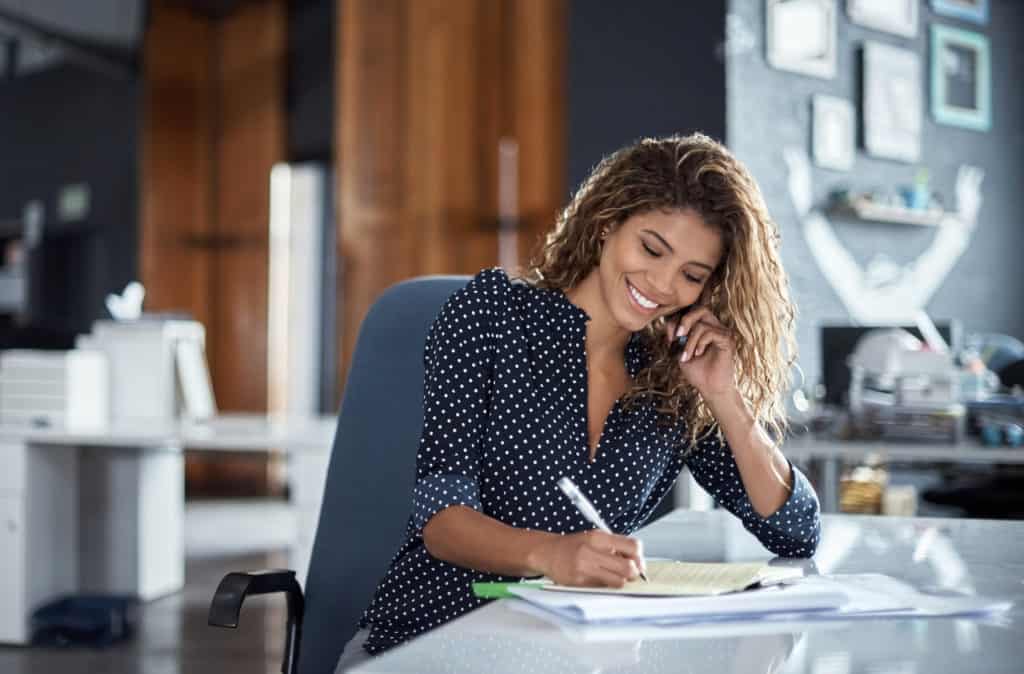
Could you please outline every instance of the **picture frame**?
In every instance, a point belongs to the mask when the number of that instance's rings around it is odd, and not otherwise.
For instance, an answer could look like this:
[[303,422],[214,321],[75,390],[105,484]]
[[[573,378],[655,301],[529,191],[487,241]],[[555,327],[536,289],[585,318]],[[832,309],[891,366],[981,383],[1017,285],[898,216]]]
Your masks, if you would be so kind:
[[979,33],[933,23],[931,31],[931,104],[933,118],[939,123],[979,131],[989,131],[992,123],[991,86],[991,58],[988,38]]
[[839,171],[848,171],[853,167],[856,151],[855,116],[853,104],[849,100],[827,95],[819,94],[812,97],[812,154],[815,164],[823,168]]
[[918,32],[919,16],[919,0],[847,0],[847,14],[852,23],[869,28],[909,38],[916,37]]
[[914,163],[920,159],[923,119],[923,102],[920,58],[915,51],[868,41],[863,46],[863,85],[862,118],[865,152],[874,157]]
[[771,67],[778,69],[830,80],[835,77],[837,54],[837,0],[765,0],[766,59]]
[[971,22],[982,25],[988,23],[989,13],[989,0],[931,0],[931,6],[934,12],[939,15]]

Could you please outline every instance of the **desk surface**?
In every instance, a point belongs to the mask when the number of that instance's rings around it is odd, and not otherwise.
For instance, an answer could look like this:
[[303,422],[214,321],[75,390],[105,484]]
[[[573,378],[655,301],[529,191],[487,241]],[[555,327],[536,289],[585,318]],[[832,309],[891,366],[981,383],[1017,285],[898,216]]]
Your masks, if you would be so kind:
[[330,451],[333,442],[336,420],[334,415],[294,419],[247,413],[229,413],[219,415],[205,423],[145,424],[117,424],[106,430],[94,432],[70,432],[54,429],[0,426],[0,440],[24,441],[41,444],[138,448],[193,449],[227,451]]
[[[768,627],[752,623],[666,629],[653,634],[568,633],[545,621],[514,610],[509,600],[497,601],[351,670],[359,674],[485,672],[489,674],[671,672],[845,674],[864,672],[936,673],[970,672],[974,674],[1020,672],[1024,658],[1024,523],[972,520],[891,518],[837,515],[823,517],[823,541],[813,561],[820,573],[882,572],[922,587],[944,588],[1015,600],[1015,607],[997,623],[963,619],[897,620],[868,620],[837,623],[788,623]],[[648,554],[698,561],[740,561],[770,557],[729,513],[676,511],[640,532]]]

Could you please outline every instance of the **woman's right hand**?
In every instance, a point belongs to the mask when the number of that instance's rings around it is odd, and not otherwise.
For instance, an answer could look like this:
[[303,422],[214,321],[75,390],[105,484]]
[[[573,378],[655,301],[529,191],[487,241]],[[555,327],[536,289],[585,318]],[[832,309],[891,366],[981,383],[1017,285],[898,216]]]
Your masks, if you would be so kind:
[[643,553],[640,541],[626,536],[606,533],[598,530],[591,530],[583,532],[553,537],[546,540],[537,551],[537,569],[557,584],[571,586],[622,588],[625,583],[638,577],[643,565]]

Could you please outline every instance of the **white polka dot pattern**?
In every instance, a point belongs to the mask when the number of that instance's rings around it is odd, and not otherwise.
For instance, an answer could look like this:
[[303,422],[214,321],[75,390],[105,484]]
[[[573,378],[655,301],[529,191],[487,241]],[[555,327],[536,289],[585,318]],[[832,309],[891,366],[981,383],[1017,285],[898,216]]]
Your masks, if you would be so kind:
[[[501,269],[485,270],[449,299],[432,326],[425,347],[424,414],[412,511],[406,537],[359,624],[372,630],[364,648],[376,654],[485,603],[471,595],[471,582],[514,580],[452,565],[430,556],[422,542],[422,529],[434,514],[453,505],[465,505],[513,526],[559,533],[572,533],[591,528],[555,486],[558,479],[567,475],[588,495],[614,532],[628,534],[640,527],[673,485],[685,464],[719,503],[740,518],[771,552],[786,556],[813,555],[819,536],[818,502],[806,478],[794,468],[794,492],[779,512],[762,519],[751,507],[729,447],[712,437],[684,457],[681,439],[685,438],[685,423],[658,424],[659,415],[649,401],[629,408],[617,400],[605,421],[595,461],[590,463],[587,430],[586,312],[572,304],[562,292],[535,288],[521,281],[511,281]],[[623,356],[629,373],[635,377],[647,357],[639,332],[629,342]]]

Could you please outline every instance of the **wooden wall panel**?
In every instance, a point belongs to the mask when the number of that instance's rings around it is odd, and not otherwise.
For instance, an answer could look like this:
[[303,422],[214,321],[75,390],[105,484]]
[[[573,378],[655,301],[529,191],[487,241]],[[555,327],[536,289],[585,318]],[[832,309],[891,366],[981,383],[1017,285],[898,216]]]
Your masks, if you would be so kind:
[[[286,16],[284,0],[265,0],[247,3],[226,18],[214,22],[168,2],[153,1],[151,15],[145,42],[141,177],[141,277],[147,288],[147,310],[185,310],[204,323],[207,330],[207,352],[217,404],[224,411],[265,411],[267,407],[267,304],[270,172],[273,165],[285,158],[284,62],[286,45]],[[216,458],[192,454],[186,457],[186,481],[189,495],[264,494],[278,490],[273,469],[264,458]]]
[[337,223],[345,222],[338,232],[339,285],[338,340],[340,374],[343,379],[362,317],[381,289],[403,278],[404,272],[413,264],[415,240],[400,235],[406,195],[403,168],[403,148],[407,140],[405,125],[405,29],[408,3],[403,0],[339,0],[337,12],[336,72],[335,161],[337,180]]
[[515,95],[508,106],[514,112],[513,133],[519,144],[518,188],[520,223],[518,248],[521,262],[525,264],[536,249],[540,240],[553,224],[558,212],[568,200],[569,194],[565,183],[568,142],[566,128],[567,8],[560,0],[516,0],[511,3],[512,13],[510,20],[515,55],[509,77],[514,83]]
[[270,172],[274,164],[285,160],[286,121],[283,100],[285,88],[286,13],[283,0],[267,0],[245,5],[219,22],[217,30],[217,87],[215,209],[221,245],[217,251],[215,289],[218,303],[213,378],[219,384],[218,401],[226,410],[263,411],[267,410],[267,292],[269,261]]
[[472,273],[497,263],[497,168],[499,139],[510,136],[520,143],[520,201],[527,224],[519,251],[524,262],[537,231],[545,231],[564,194],[564,105],[565,1],[559,0],[345,0],[338,5],[336,148],[340,274],[339,381],[343,382],[360,323],[370,305],[387,286],[415,275],[438,273]]
[[212,268],[211,251],[204,244],[216,230],[211,210],[213,156],[212,141],[214,98],[210,62],[214,40],[213,25],[183,9],[154,4],[143,53],[144,64],[140,170],[140,277],[147,290],[146,306],[149,311],[188,310],[207,326],[212,325],[213,309],[210,293]]

